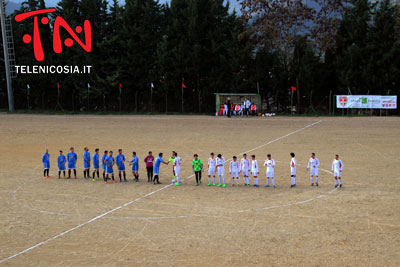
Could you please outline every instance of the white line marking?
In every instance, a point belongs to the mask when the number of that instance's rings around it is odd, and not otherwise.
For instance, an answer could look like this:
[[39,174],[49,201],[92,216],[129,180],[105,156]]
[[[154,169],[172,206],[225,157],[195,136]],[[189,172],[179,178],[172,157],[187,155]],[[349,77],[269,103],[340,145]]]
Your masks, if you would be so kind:
[[[34,245],[13,255],[0,260],[0,264],[32,250],[54,240],[67,234],[82,227],[95,221],[108,215],[109,214],[119,210],[140,200],[161,191],[166,189],[172,186],[172,184],[170,184],[152,192],[148,193],[143,196],[112,209],[85,222],[67,230],[48,239]],[[241,155],[253,151],[257,149],[268,145],[275,142],[313,126],[321,122],[321,120],[318,121],[297,130],[290,133],[277,138],[262,145],[256,147],[245,152],[238,154]],[[193,174],[186,178],[187,179],[194,176]]]

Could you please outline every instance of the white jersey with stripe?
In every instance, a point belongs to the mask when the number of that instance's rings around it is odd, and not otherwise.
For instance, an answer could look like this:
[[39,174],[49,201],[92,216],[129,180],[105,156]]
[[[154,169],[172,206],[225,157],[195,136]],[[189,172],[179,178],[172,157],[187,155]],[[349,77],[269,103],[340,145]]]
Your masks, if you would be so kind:
[[332,165],[332,171],[334,172],[338,172],[342,171],[343,167],[343,163],[339,158],[338,160],[334,159]]
[[[225,164],[225,162],[224,157],[219,158],[217,157],[216,161],[216,165],[223,168]],[[219,166],[220,165],[222,166]]]
[[267,166],[267,172],[273,172],[274,170],[274,166],[275,168],[276,164],[274,160],[275,159],[267,159],[264,164],[264,166]]
[[241,168],[240,167],[240,163],[237,161],[233,161],[230,163],[229,170],[231,172],[238,172],[236,173],[240,172]]
[[180,157],[176,157],[174,160],[174,167],[175,169],[179,169],[181,164],[181,160]]
[[252,160],[251,165],[251,171],[254,172],[259,172],[258,161],[256,160]]
[[320,163],[318,159],[319,158],[310,158],[308,163],[307,168],[311,168],[309,167],[313,168],[311,169],[318,168],[319,165],[320,167]]
[[250,169],[250,160],[247,158],[243,158],[241,161],[241,169],[246,171]]
[[208,161],[208,168],[212,170],[215,170],[216,164],[216,159],[214,158],[209,158]]
[[297,163],[296,158],[292,158],[290,164],[291,170],[295,170],[296,168]]

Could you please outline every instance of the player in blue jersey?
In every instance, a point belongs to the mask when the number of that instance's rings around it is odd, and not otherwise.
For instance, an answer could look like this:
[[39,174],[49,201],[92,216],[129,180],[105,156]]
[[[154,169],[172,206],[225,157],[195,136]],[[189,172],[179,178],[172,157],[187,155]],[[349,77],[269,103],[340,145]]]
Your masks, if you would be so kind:
[[123,173],[124,178],[124,182],[127,182],[126,177],[125,164],[125,157],[122,153],[122,149],[119,149],[118,152],[118,154],[115,159],[116,163],[117,167],[118,165],[118,170],[120,182],[122,182],[121,173]]
[[99,148],[97,148],[96,147],[95,152],[93,155],[93,173],[92,177],[93,179],[91,180],[95,181],[95,175],[97,172],[97,179],[99,179]]
[[109,175],[111,174],[113,182],[115,183],[116,182],[114,178],[113,167],[115,163],[115,160],[113,156],[113,152],[111,150],[105,160],[106,166],[106,176],[105,181],[106,185],[108,183],[107,180],[109,179]]
[[59,154],[57,161],[59,170],[58,175],[60,180],[61,172],[62,171],[63,171],[64,177],[65,179],[66,173],[65,174],[66,167],[65,165],[67,160],[66,159],[65,155],[63,155],[63,151],[61,150],[60,149]]
[[133,174],[135,178],[134,179],[135,182],[138,182],[139,180],[139,172],[138,174],[139,168],[139,160],[136,154],[136,152],[132,152],[132,156],[133,158],[130,163],[131,166],[132,164],[132,174]]
[[159,155],[156,160],[154,166],[154,180],[153,178],[154,184],[161,184],[161,182],[159,180],[159,171],[161,163],[168,165],[168,162],[166,162],[162,159],[163,155],[163,153],[159,153]]
[[51,177],[49,176],[50,162],[50,153],[49,155],[48,150],[47,148],[45,152],[42,156],[42,162],[44,166],[44,179]]
[[90,161],[91,157],[89,151],[90,150],[86,147],[85,146],[83,155],[84,167],[84,178],[91,178],[90,175]]
[[71,170],[75,171],[74,172],[75,179],[77,179],[76,169],[77,155],[74,151],[74,148],[72,147],[71,146],[70,151],[67,155],[68,165],[68,179],[72,178],[71,177]]
[[101,160],[102,164],[103,174],[103,178],[105,181],[106,177],[106,170],[107,166],[105,161],[108,156],[108,152],[109,151],[105,150],[103,155],[102,156]]

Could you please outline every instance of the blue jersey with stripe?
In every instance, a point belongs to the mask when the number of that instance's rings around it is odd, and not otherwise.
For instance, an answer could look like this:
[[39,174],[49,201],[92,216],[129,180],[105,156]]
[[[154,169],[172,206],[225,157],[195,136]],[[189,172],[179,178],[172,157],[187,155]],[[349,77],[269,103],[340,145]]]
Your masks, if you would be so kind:
[[90,158],[91,160],[90,153],[86,151],[83,153],[84,166],[85,168],[89,168],[90,166]]
[[74,152],[69,152],[67,155],[68,162],[72,164],[75,164],[77,160],[77,154]]
[[95,168],[99,168],[99,154],[97,153],[96,152],[93,156],[93,165]]
[[122,167],[123,165],[124,167],[125,156],[122,154],[118,154],[115,159],[116,161],[116,163],[117,165]]
[[44,153],[42,157],[42,161],[45,169],[51,168],[50,167],[50,158],[49,160],[50,154],[46,153]]
[[60,168],[64,166],[65,166],[66,160],[66,156],[64,155],[59,155],[57,160],[58,164],[59,169]]
[[155,174],[159,174],[159,170],[160,166],[161,163],[165,161],[159,156],[158,156],[155,162],[154,168],[154,172]]
[[132,170],[134,171],[138,171],[139,167],[139,160],[137,156],[135,155],[131,161],[132,165]]
[[107,164],[106,166],[105,161],[108,156],[106,155],[102,155],[102,158],[101,158],[103,170],[106,170]]

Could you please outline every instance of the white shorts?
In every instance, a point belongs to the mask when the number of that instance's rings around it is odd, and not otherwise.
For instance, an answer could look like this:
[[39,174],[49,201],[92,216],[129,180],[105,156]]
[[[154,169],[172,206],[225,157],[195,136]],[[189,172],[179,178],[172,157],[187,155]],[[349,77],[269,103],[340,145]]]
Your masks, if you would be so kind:
[[250,170],[246,169],[241,170],[243,171],[243,175],[246,177],[249,177],[249,171]]
[[311,169],[310,170],[310,176],[315,176],[313,175],[318,176],[319,176],[319,173],[318,168],[313,168]]
[[252,172],[253,177],[258,177],[259,173],[258,175],[258,172]]
[[208,169],[208,175],[213,176],[215,176],[215,168],[211,169]]
[[274,171],[270,171],[266,173],[266,177],[270,178],[274,178]]
[[336,172],[335,170],[334,175],[334,177],[341,177],[341,172],[340,171]]
[[239,176],[239,172],[232,172],[232,178],[240,177]]
[[291,175],[296,175],[296,168],[291,168]]
[[179,176],[180,172],[180,168],[174,168],[175,176]]
[[220,168],[218,168],[218,175],[224,175],[224,168],[222,167]]

